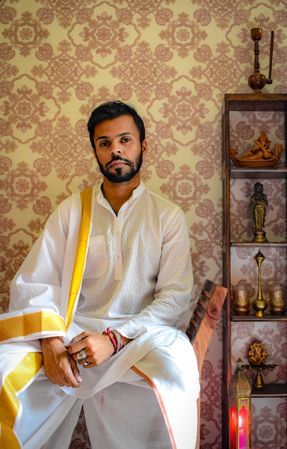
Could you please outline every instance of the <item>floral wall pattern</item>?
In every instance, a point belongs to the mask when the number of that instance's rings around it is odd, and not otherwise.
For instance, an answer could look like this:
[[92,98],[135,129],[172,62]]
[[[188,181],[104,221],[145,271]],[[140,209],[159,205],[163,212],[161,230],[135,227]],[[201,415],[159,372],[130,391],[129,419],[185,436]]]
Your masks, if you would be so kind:
[[[86,121],[92,109],[102,101],[119,98],[134,105],[142,115],[146,123],[149,146],[143,169],[143,177],[148,187],[179,205],[184,210],[189,225],[196,289],[201,286],[206,277],[221,282],[222,193],[221,188],[221,122],[224,92],[251,92],[246,81],[253,70],[253,46],[249,30],[256,25],[263,28],[260,59],[262,72],[267,75],[270,31],[275,30],[273,84],[267,88],[267,92],[286,92],[287,28],[287,5],[286,0],[131,0],[0,0],[0,90],[1,178],[0,182],[1,310],[6,311],[9,299],[9,282],[42,229],[49,214],[68,195],[97,181],[99,174],[90,146],[86,129]],[[222,328],[218,327],[203,369],[202,396],[201,449],[221,449],[221,418]],[[286,429],[286,402],[279,401],[275,404],[254,404],[253,435],[257,448],[283,449]],[[71,447],[89,449],[89,442],[80,419]],[[254,117],[249,128],[238,127],[233,131],[241,143],[251,138],[259,121]],[[247,196],[251,186],[239,186],[234,208],[243,207],[239,195]],[[245,209],[237,232],[248,232],[248,213]],[[280,195],[273,193],[276,198],[273,213],[279,215],[281,210]],[[234,336],[235,343],[241,339],[240,333],[247,335],[255,329],[239,330]],[[274,342],[285,329],[279,327],[274,330]],[[278,126],[277,138],[283,137]],[[276,188],[279,193],[282,186],[279,182]],[[277,232],[275,220],[272,232]]]

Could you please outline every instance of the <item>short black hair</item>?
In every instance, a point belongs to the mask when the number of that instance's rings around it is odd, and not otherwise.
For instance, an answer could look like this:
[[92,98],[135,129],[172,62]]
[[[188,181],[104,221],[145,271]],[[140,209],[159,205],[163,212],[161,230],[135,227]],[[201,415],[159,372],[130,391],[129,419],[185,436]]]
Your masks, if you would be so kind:
[[145,138],[145,128],[144,123],[142,119],[137,112],[134,107],[120,101],[110,101],[102,104],[93,110],[87,124],[91,145],[95,150],[94,135],[94,130],[96,125],[101,122],[105,120],[110,120],[125,115],[131,115],[137,127],[139,132],[140,142],[142,143]]

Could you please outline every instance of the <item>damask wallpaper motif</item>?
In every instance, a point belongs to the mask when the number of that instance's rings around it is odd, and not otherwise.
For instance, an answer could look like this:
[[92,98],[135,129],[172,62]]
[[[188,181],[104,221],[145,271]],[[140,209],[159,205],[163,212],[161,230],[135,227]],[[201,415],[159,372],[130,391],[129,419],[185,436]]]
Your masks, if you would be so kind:
[[[260,58],[262,72],[268,74],[269,31],[275,30],[273,84],[266,89],[270,92],[286,92],[287,32],[287,0],[81,0],[0,0],[0,85],[1,103],[0,132],[1,136],[0,179],[1,310],[7,310],[9,282],[42,229],[47,218],[56,205],[73,192],[82,189],[98,180],[99,176],[87,136],[86,121],[92,109],[100,102],[119,98],[134,105],[143,116],[147,127],[149,151],[144,162],[144,180],[151,189],[176,203],[184,210],[189,226],[196,287],[199,288],[205,278],[221,281],[222,194],[221,189],[221,119],[224,92],[249,92],[246,79],[253,71],[253,44],[250,38],[250,29],[256,25],[264,28]],[[218,326],[203,372],[202,394],[201,449],[221,449],[221,402],[222,329]],[[283,449],[286,426],[286,402],[279,401],[275,404],[255,402],[254,407],[254,442],[257,448]],[[89,449],[88,437],[83,432],[84,422],[80,420],[71,447]],[[251,138],[258,121],[254,118],[250,127],[237,127],[234,132],[239,142]],[[238,198],[234,200],[234,208],[243,207],[240,195],[246,196],[251,186],[243,185],[238,188]],[[250,232],[246,213],[237,227],[239,233]],[[282,186],[278,183],[274,202],[275,214],[280,212],[280,190]],[[274,342],[286,330],[277,328],[274,334]],[[250,324],[245,336],[258,331]],[[241,340],[239,328],[234,336],[235,343]],[[277,232],[275,220],[272,231]]]

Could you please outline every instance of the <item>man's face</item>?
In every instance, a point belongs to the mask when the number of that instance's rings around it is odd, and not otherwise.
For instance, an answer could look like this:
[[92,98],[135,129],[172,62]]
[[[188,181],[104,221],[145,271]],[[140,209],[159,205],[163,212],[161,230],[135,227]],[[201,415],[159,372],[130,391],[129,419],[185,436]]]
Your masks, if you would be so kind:
[[139,172],[142,162],[142,155],[146,148],[146,140],[140,143],[139,132],[137,127],[132,117],[128,115],[124,115],[111,120],[105,120],[94,127],[94,132],[95,154],[101,171],[104,176],[111,181],[117,183],[125,182],[130,180]]

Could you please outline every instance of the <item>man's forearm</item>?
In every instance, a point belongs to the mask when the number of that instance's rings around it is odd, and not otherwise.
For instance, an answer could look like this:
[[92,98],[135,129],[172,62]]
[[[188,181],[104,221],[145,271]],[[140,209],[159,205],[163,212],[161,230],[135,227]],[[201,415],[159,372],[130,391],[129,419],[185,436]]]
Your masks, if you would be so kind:
[[48,345],[53,345],[54,342],[55,344],[59,341],[62,341],[60,342],[64,343],[64,337],[60,336],[51,336],[53,337],[48,337],[40,339],[41,348],[42,347],[44,347]]

